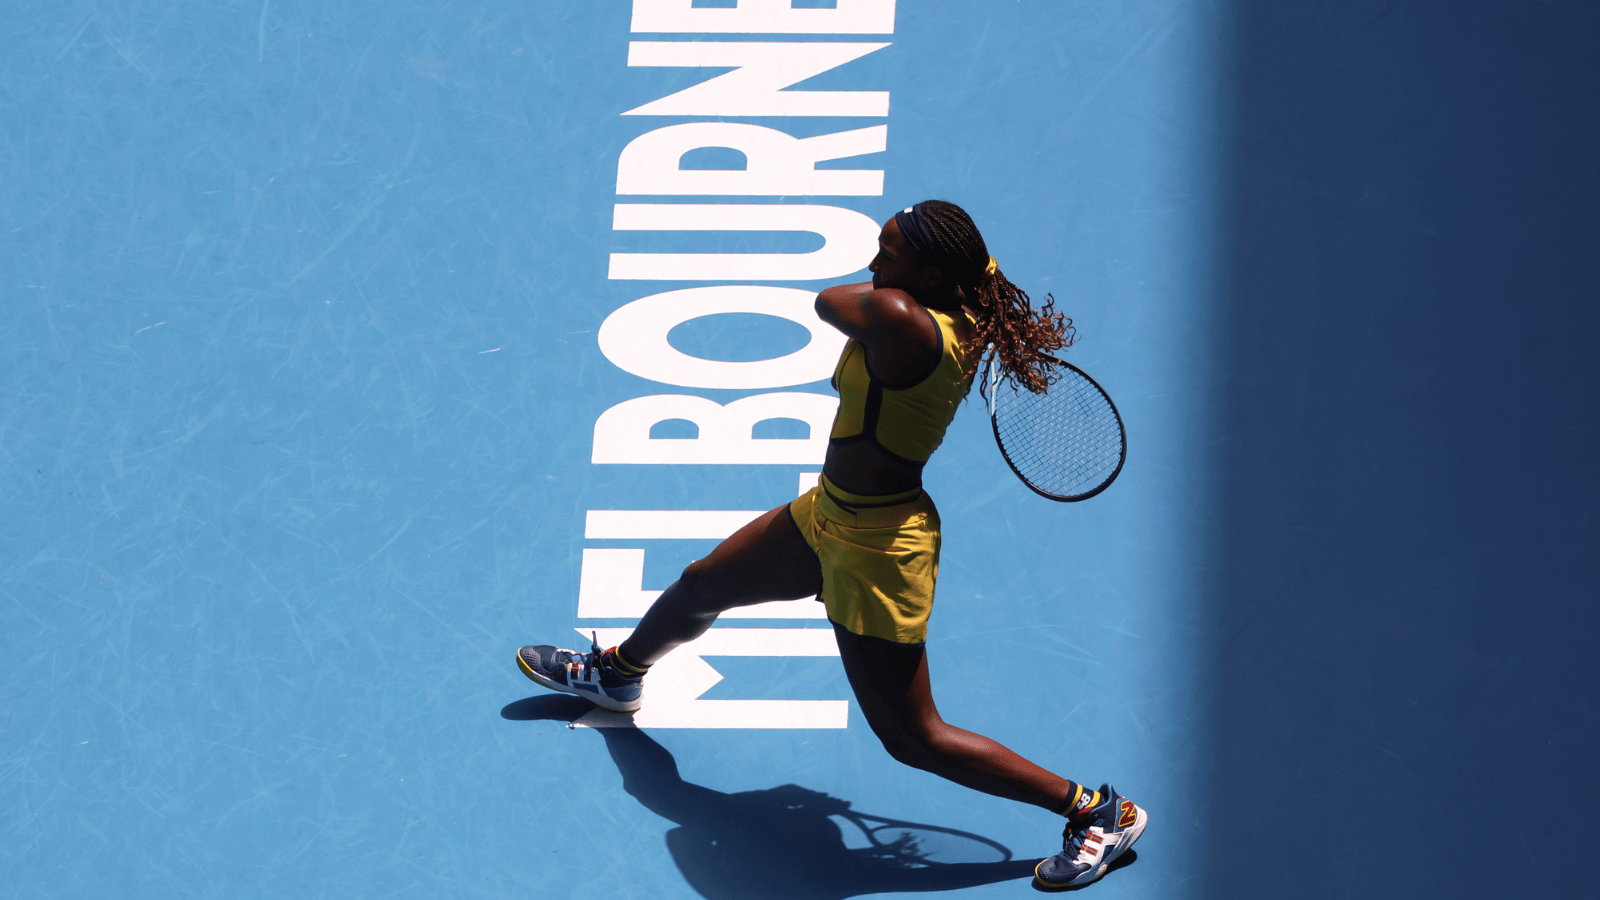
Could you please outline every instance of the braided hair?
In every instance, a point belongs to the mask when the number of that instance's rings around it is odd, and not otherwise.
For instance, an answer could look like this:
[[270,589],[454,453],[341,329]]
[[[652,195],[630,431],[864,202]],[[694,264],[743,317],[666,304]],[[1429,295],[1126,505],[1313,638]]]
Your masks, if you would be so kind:
[[[940,200],[927,200],[916,207],[935,249],[923,263],[941,265],[962,289],[977,320],[975,332],[962,346],[971,362],[970,374],[991,345],[1004,379],[1036,393],[1045,393],[1053,379],[1055,367],[1049,362],[1055,351],[1071,345],[1077,339],[1071,318],[1054,311],[1054,298],[1049,294],[1040,309],[1034,310],[1028,294],[1013,284],[1001,273],[971,217],[960,206]],[[986,395],[987,383],[979,388]]]

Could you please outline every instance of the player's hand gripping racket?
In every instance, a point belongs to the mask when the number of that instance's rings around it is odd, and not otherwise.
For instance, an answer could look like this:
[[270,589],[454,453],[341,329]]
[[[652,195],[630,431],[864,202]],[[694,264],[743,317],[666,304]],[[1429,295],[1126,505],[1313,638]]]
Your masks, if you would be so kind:
[[1107,393],[1090,376],[1069,363],[1055,359],[1055,373],[1046,394],[1035,394],[1011,381],[1001,379],[1001,368],[992,357],[986,368],[988,403],[995,437],[1001,453],[1016,475],[1033,491],[1052,500],[1072,502],[1087,499],[1103,491],[1120,473],[1126,456],[1126,436],[1119,413]]

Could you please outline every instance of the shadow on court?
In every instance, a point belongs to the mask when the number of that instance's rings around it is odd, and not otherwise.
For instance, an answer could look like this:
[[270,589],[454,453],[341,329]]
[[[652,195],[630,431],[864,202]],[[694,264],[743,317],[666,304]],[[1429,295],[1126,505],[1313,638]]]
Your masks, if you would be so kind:
[[[1249,854],[1233,852],[1227,828],[1210,831],[1205,896],[1225,900],[1469,896],[1596,897],[1591,852],[1600,830],[1591,799],[1600,795],[1595,685],[1600,684],[1600,484],[1599,223],[1600,59],[1593,51],[1600,4],[1495,2],[1294,4],[1247,0],[1236,5],[1239,55],[1232,81],[1231,210],[1227,283],[1227,441],[1220,441],[1218,534],[1214,804],[1228,804],[1247,791],[1252,822]],[[1539,809],[1485,854],[1487,811],[1502,799]],[[1370,822],[1403,837],[1404,852],[1375,850]]]
[[[687,882],[707,900],[846,898],[865,894],[945,891],[1031,876],[1037,859],[1013,859],[1009,849],[986,837],[942,827],[881,818],[856,812],[848,801],[792,784],[759,791],[725,793],[682,780],[674,756],[644,732],[634,728],[598,729],[623,778],[625,790],[648,809],[678,825],[665,834],[668,849]],[[593,707],[579,698],[550,696],[522,699],[501,710],[504,719],[572,721]],[[1133,861],[1131,851],[1118,861],[1117,869]]]

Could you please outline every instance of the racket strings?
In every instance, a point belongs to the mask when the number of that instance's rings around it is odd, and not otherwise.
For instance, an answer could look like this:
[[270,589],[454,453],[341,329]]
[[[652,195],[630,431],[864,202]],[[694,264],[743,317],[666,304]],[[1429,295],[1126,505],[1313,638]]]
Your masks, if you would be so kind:
[[1038,395],[1011,385],[1001,386],[993,399],[996,432],[1004,451],[1019,475],[1036,488],[1057,497],[1076,497],[1097,488],[1116,473],[1123,453],[1122,429],[1113,405],[1092,381],[1067,368],[1046,394]]

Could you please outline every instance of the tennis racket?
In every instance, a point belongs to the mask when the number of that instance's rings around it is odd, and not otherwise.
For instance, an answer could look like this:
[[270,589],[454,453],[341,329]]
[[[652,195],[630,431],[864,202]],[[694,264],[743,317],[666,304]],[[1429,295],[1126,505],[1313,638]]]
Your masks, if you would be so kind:
[[1126,457],[1126,436],[1118,410],[1105,390],[1081,369],[1058,359],[1047,393],[1035,394],[1013,382],[1001,380],[1001,368],[992,356],[986,364],[988,404],[996,442],[1007,463],[1022,482],[1035,492],[1052,500],[1069,502],[1085,500],[1102,492],[1119,475]]

